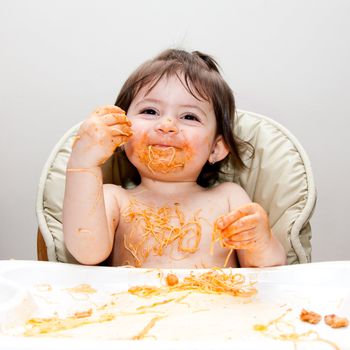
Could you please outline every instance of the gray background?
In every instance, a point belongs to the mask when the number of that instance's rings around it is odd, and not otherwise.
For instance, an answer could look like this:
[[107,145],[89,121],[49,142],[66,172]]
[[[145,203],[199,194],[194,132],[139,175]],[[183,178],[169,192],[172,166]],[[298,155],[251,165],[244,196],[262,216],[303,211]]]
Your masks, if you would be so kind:
[[313,230],[313,261],[350,259],[349,244],[349,186],[350,170],[349,157],[350,141],[348,137],[350,104],[350,51],[349,46],[350,20],[350,2],[338,0],[238,0],[234,1],[180,0],[174,1],[154,0],[92,1],[86,0],[32,1],[0,0],[0,35],[1,183],[0,212],[1,218],[0,259],[36,259],[36,232],[35,201],[40,172],[52,148],[67,129],[86,117],[96,106],[113,103],[122,83],[136,66],[166,48],[175,47],[206,52],[214,56],[221,65],[225,77],[235,92],[238,108],[266,115],[286,126],[302,143],[310,158],[318,190],[318,204],[312,220]]

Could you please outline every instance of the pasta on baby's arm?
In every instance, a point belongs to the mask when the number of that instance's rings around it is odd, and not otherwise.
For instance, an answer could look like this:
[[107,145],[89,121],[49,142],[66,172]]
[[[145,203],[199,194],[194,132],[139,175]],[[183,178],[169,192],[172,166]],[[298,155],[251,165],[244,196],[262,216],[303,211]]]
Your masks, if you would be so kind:
[[[72,148],[72,152],[67,166],[66,185],[63,209],[63,229],[66,246],[79,262],[86,264],[96,264],[107,258],[113,245],[115,230],[115,222],[110,215],[106,215],[106,206],[113,201],[108,194],[108,187],[104,191],[103,184],[101,166],[113,153],[115,149],[125,143],[132,136],[131,123],[127,118],[124,111],[115,106],[106,106],[97,109],[82,124]],[[115,213],[119,210],[113,206]]]

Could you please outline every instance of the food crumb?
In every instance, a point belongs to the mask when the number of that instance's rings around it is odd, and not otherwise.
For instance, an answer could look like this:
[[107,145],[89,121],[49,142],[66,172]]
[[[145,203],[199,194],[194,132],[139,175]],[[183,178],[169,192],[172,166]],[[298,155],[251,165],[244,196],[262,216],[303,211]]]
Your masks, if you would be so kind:
[[167,274],[166,278],[166,282],[168,286],[173,286],[177,284],[178,284],[179,281],[177,276],[174,274],[168,273],[170,274]]
[[300,316],[301,321],[310,323],[311,324],[317,324],[321,321],[322,317],[321,315],[315,312],[302,309]]
[[333,328],[337,328],[346,327],[348,326],[348,319],[344,317],[340,317],[334,314],[329,314],[331,315],[326,315],[324,318],[325,323],[329,326]]

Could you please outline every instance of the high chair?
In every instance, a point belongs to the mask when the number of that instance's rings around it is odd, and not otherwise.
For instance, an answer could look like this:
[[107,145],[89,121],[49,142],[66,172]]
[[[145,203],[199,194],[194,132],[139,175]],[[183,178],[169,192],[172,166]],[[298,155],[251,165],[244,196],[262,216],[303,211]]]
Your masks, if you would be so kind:
[[[267,117],[246,111],[237,111],[236,129],[238,136],[242,139],[250,142],[255,148],[255,154],[253,158],[247,158],[246,163],[249,169],[239,174],[235,174],[234,170],[230,169],[235,181],[243,187],[253,201],[259,203],[268,213],[271,226],[274,233],[282,244],[286,252],[288,264],[306,263],[311,261],[311,230],[310,221],[316,202],[316,191],[310,162],[307,155],[297,139],[286,129],[278,123]],[[37,248],[38,260],[45,260],[62,262],[77,263],[65,247],[62,229],[62,208],[65,184],[65,177],[66,165],[69,158],[74,137],[81,123],[73,127],[61,138],[52,151],[42,171],[37,196],[36,211],[38,222]],[[114,155],[103,165],[104,183],[122,184],[123,172],[128,171],[120,158]]]

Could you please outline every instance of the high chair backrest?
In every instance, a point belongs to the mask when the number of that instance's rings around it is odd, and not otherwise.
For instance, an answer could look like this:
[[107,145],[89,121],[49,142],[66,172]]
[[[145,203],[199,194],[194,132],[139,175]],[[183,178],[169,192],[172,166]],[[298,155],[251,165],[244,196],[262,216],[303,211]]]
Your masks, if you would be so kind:
[[[316,191],[311,166],[307,155],[298,141],[291,133],[278,123],[266,117],[254,113],[238,110],[236,128],[239,138],[248,141],[255,147],[255,154],[253,158],[245,157],[248,170],[236,174],[233,169],[229,169],[235,180],[245,189],[253,201],[259,203],[268,213],[272,230],[281,242],[286,252],[288,264],[305,263],[311,261],[311,227],[309,222],[316,203]],[[80,123],[69,130],[56,145],[50,155],[42,171],[38,192],[36,210],[39,227],[38,236],[38,258],[44,260],[77,263],[67,250],[64,244],[62,228],[62,207],[64,194],[66,165],[69,158],[74,137],[80,125]],[[121,184],[125,168],[120,157],[114,154],[103,166],[104,183]]]

